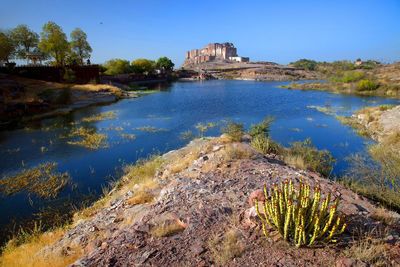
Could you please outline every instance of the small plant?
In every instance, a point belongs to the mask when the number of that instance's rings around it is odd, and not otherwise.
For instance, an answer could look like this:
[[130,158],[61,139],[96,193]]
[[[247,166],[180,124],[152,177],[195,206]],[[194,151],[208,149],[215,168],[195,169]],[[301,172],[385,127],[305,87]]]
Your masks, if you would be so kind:
[[267,232],[265,224],[267,224],[278,232],[284,240],[295,244],[296,247],[304,246],[310,246],[317,242],[326,242],[333,241],[333,237],[344,232],[347,223],[342,223],[343,217],[335,215],[339,204],[339,198],[336,199],[333,205],[329,208],[331,197],[330,193],[323,199],[321,208],[319,209],[321,193],[319,186],[314,189],[313,198],[310,198],[310,186],[303,184],[300,180],[299,190],[296,195],[292,180],[285,179],[279,190],[277,183],[269,193],[265,184],[264,187],[265,201],[263,204],[263,216],[259,211],[257,198],[255,201],[255,205],[257,213],[262,222],[263,233],[266,237],[271,238]]
[[232,122],[230,119],[226,120],[226,125],[221,127],[221,132],[225,133],[229,136],[231,140],[236,142],[240,140],[243,135],[244,131],[244,123],[242,123]]
[[261,122],[257,124],[251,124],[251,129],[247,132],[253,137],[255,137],[259,135],[267,137],[269,136],[269,132],[272,130],[268,129],[272,126],[274,118],[269,116],[266,118]]
[[367,80],[360,80],[357,85],[357,90],[360,91],[371,91],[376,90],[379,86],[380,85],[374,82],[375,81]]
[[272,140],[271,137],[266,137],[261,135],[257,135],[257,136],[253,138],[251,142],[251,146],[258,151],[264,154],[268,154],[271,153],[275,154],[279,154],[282,149],[280,145]]

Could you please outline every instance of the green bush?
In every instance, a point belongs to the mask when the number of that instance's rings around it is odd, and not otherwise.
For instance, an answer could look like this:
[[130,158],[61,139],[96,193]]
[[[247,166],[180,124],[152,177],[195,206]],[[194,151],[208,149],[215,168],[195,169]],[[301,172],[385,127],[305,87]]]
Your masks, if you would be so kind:
[[360,91],[371,91],[376,90],[379,86],[379,84],[374,82],[375,81],[367,80],[360,80],[357,85],[357,90]]
[[229,119],[227,119],[225,124],[227,125],[221,127],[221,132],[226,133],[231,139],[231,140],[236,142],[241,140],[242,135],[243,137],[244,131],[244,123],[241,123],[233,122]]
[[132,69],[129,61],[128,60],[116,59],[112,59],[104,63],[103,67],[107,69],[104,73],[107,74],[111,75],[116,74],[122,74],[131,73],[132,71]]
[[295,62],[289,64],[291,64],[297,68],[299,68],[307,70],[315,70],[316,66],[317,66],[317,62],[313,60],[303,59],[301,59]]
[[263,121],[257,124],[251,124],[251,129],[247,132],[253,137],[255,137],[259,135],[266,137],[270,136],[269,135],[270,129],[268,129],[272,126],[274,118],[268,116],[267,118],[263,119]]
[[255,199],[255,207],[258,215],[262,222],[262,227],[264,235],[269,238],[273,238],[267,233],[265,224],[267,224],[278,232],[284,240],[292,243],[297,247],[304,246],[310,246],[316,243],[321,242],[326,243],[332,240],[333,237],[344,232],[346,225],[341,217],[336,214],[339,203],[339,198],[336,199],[331,207],[331,193],[328,193],[326,197],[322,200],[322,205],[319,209],[320,204],[321,192],[319,186],[314,188],[313,197],[310,196],[310,186],[304,184],[300,181],[298,193],[294,190],[294,186],[292,180],[286,180],[281,183],[281,188],[279,189],[277,183],[270,191],[264,184],[264,190],[265,200],[263,204],[263,214],[260,213],[257,199]]
[[277,143],[272,140],[271,137],[266,137],[262,135],[258,135],[254,137],[251,142],[251,146],[258,151],[264,154],[269,154],[271,153],[276,154],[280,154],[282,150],[281,146]]
[[312,143],[310,138],[308,138],[302,142],[297,142],[291,143],[290,147],[286,149],[284,157],[287,158],[300,158],[306,169],[320,173],[326,176],[329,176],[333,168],[333,164],[336,160],[330,153],[329,151],[325,150],[318,150]]
[[345,74],[342,80],[345,83],[355,82],[360,80],[361,79],[365,77],[365,74],[361,72],[360,72],[352,71],[354,72],[349,72]]

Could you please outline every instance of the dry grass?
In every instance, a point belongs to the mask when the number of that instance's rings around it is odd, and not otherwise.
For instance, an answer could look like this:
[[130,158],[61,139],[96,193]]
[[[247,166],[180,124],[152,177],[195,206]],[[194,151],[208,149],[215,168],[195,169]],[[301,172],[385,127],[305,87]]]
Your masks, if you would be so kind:
[[375,208],[372,212],[370,216],[374,219],[380,221],[389,226],[391,226],[397,223],[398,221],[397,219],[393,217],[392,212],[387,210],[388,209],[380,208]]
[[169,223],[161,224],[156,226],[152,229],[151,234],[156,237],[166,237],[174,235],[185,230],[186,226],[182,222],[178,220],[173,220],[175,221],[170,221]]
[[38,253],[41,249],[56,242],[65,233],[65,229],[60,228],[52,232],[48,232],[38,235],[28,242],[16,247],[12,241],[4,248],[0,261],[0,266],[18,267],[22,266],[43,267],[51,267],[66,266],[72,263],[82,256],[84,252],[82,249],[76,247],[70,248],[75,252],[67,256],[57,254],[49,254],[45,257],[44,255]]
[[196,146],[184,151],[180,153],[171,160],[170,168],[171,174],[174,174],[179,172],[185,169],[190,166],[193,162],[195,160],[199,158],[200,157],[200,153],[202,150],[202,146]]
[[367,234],[359,240],[353,242],[352,246],[347,249],[344,252],[346,256],[351,258],[356,259],[369,264],[374,264],[377,266],[388,266],[389,262],[389,250],[388,245],[386,245],[382,239],[374,237],[372,234]]
[[307,169],[307,166],[305,162],[303,157],[300,155],[295,155],[289,154],[284,157],[284,162],[288,165],[293,166],[300,169],[304,170]]
[[132,197],[125,202],[131,205],[142,204],[150,202],[154,200],[154,197],[152,193],[148,191],[143,190],[137,191],[136,191]]
[[257,155],[251,148],[241,143],[230,143],[232,144],[227,144],[223,150],[221,151],[221,155],[224,162],[228,162],[233,160],[244,159],[252,159],[256,157]]
[[231,260],[242,255],[243,249],[239,242],[239,238],[238,234],[235,230],[231,230],[226,232],[222,238],[222,240],[215,235],[208,242],[208,249],[211,253],[212,259],[215,263],[225,265]]

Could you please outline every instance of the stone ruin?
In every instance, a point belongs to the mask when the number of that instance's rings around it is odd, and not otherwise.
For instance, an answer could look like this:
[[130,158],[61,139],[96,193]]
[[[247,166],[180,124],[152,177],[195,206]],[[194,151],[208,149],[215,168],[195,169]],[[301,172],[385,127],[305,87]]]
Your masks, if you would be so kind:
[[225,43],[211,43],[203,48],[201,49],[195,49],[186,52],[186,57],[184,65],[188,65],[199,64],[204,62],[217,61],[243,62],[249,62],[249,57],[239,57],[237,54],[237,50],[232,43]]

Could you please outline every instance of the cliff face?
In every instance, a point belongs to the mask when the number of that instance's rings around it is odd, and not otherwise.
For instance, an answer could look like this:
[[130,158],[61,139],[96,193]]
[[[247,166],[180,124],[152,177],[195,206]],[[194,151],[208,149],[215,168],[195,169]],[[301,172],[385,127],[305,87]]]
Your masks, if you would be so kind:
[[201,49],[194,49],[186,52],[186,57],[184,65],[199,64],[204,62],[213,61],[224,61],[231,60],[236,61],[238,60],[243,61],[243,59],[248,61],[248,58],[242,58],[237,56],[237,50],[232,43],[210,43],[210,44]]
[[[195,266],[209,266],[215,264],[234,266],[278,265],[283,266],[335,266],[355,266],[362,263],[349,259],[343,259],[346,246],[352,242],[356,232],[362,229],[386,229],[384,224],[372,216],[377,209],[373,204],[349,190],[313,172],[299,170],[285,165],[276,155],[263,155],[257,152],[247,143],[230,143],[221,137],[209,140],[197,140],[181,150],[169,152],[163,156],[164,163],[153,178],[161,185],[146,192],[154,197],[147,201],[133,201],[138,190],[135,186],[125,193],[114,192],[110,204],[96,211],[86,220],[78,221],[74,227],[68,230],[62,239],[37,254],[46,256],[50,253],[73,253],[72,248],[80,247],[86,252],[73,266],[131,266],[135,265],[158,266],[176,265]],[[295,249],[277,238],[269,240],[264,237],[253,208],[249,204],[249,198],[265,184],[270,187],[275,183],[279,183],[290,177],[297,185],[300,179],[313,187],[320,183],[323,194],[332,191],[337,198],[341,192],[340,212],[346,215],[349,226],[344,235],[340,237],[339,246],[322,246],[317,249]],[[385,233],[389,236],[387,245],[396,250],[396,243],[400,245],[398,233],[393,228],[388,228]],[[395,259],[400,265],[400,257]],[[400,254],[400,246],[396,251]]]

